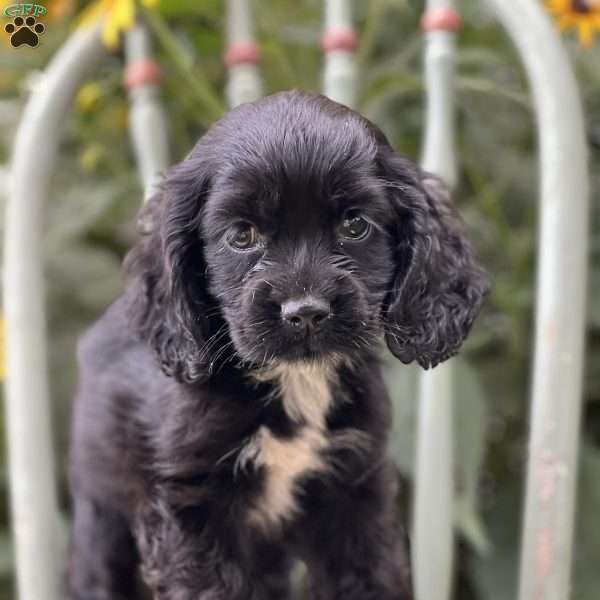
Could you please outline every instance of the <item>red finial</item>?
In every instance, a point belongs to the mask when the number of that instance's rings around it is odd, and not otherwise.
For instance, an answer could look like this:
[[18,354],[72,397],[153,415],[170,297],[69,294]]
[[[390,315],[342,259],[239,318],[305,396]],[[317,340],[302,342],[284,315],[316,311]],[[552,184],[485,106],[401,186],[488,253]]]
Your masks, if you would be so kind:
[[357,34],[352,29],[346,28],[334,28],[325,32],[322,39],[322,49],[325,53],[337,50],[355,51],[359,45]]
[[148,58],[142,58],[126,65],[123,78],[123,84],[126,89],[130,90],[140,86],[149,84],[158,86],[162,78],[162,74],[158,65],[152,60]]
[[422,28],[425,32],[436,31],[443,31],[456,32],[460,29],[461,23],[461,19],[459,13],[453,9],[449,8],[443,8],[430,11],[427,11],[423,16],[421,23]]
[[245,42],[247,43],[241,43],[233,44],[230,46],[225,54],[224,59],[225,65],[229,68],[237,65],[246,64],[258,64],[260,60],[259,52],[257,46],[253,43]]

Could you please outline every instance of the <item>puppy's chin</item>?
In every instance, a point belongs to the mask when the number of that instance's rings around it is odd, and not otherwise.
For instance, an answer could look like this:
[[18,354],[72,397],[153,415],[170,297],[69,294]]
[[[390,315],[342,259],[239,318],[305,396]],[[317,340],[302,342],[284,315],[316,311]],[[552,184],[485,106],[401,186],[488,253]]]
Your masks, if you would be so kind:
[[298,362],[326,362],[340,355],[339,350],[332,349],[329,344],[318,335],[299,337],[297,339],[290,339],[286,345],[279,348],[275,355],[275,360],[279,362],[295,363]]
[[283,335],[274,330],[265,335],[259,335],[250,328],[241,330],[235,327],[230,327],[231,335],[236,352],[243,362],[249,365],[262,365],[274,363],[287,363],[327,361],[330,357],[340,355],[339,349],[332,348],[323,335],[297,336],[289,336]]

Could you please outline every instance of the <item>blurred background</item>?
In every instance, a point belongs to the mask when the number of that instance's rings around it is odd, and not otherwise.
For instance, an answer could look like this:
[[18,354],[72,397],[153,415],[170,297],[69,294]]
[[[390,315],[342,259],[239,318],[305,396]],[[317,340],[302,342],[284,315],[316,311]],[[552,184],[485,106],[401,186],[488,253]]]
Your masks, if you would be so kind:
[[[461,600],[507,600],[515,596],[530,381],[538,188],[535,126],[524,74],[510,42],[482,1],[464,0],[459,4],[465,23],[458,40],[457,99],[459,184],[455,197],[494,284],[484,312],[458,361],[456,412],[458,501],[456,515],[460,543],[455,597]],[[135,237],[134,216],[142,198],[127,132],[127,100],[121,84],[123,58],[118,48],[78,93],[66,130],[48,207],[45,243],[51,379],[59,465],[65,465],[70,407],[75,381],[74,345],[79,334],[122,290],[121,260]],[[600,227],[597,197],[600,190],[600,44],[567,32],[564,38],[577,73],[586,110],[592,181],[590,287],[584,417],[580,467],[573,599],[597,600],[600,588],[600,280]],[[224,5],[220,0],[167,0],[143,9],[164,74],[162,98],[168,112],[172,159],[180,160],[209,125],[224,112]],[[418,161],[423,128],[424,96],[422,72],[423,40],[419,24],[424,2],[412,0],[355,1],[356,28],[360,35],[358,109],[382,128],[398,150]],[[319,91],[322,82],[322,8],[320,0],[262,0],[256,3],[256,22],[266,93],[292,88]],[[11,144],[28,93],[35,88],[42,70],[76,24],[87,3],[70,0],[47,1],[46,29],[37,48],[12,48],[4,31],[0,32],[0,201],[4,203]],[[393,449],[410,491],[414,457],[415,370],[392,368],[388,375],[397,406]],[[0,457],[0,600],[13,598],[12,555],[9,534],[8,494],[3,453]],[[68,514],[68,498],[63,472],[61,476],[62,501]]]

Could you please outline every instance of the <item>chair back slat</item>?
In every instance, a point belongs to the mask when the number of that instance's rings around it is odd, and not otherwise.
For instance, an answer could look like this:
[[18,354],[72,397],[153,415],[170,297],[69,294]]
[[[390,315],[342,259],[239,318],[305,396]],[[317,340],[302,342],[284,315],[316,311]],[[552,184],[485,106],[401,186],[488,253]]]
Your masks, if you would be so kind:
[[580,432],[586,315],[585,307],[589,237],[589,182],[587,148],[583,112],[577,83],[565,49],[541,3],[534,0],[489,0],[519,52],[529,79],[535,110],[539,142],[540,186],[536,315],[529,445],[528,454],[526,496],[520,569],[519,600],[566,600],[571,597],[571,576],[578,451],[580,443]]
[[[454,462],[453,385],[454,369],[451,359],[432,370],[422,372],[420,379],[417,425],[412,556],[415,600],[449,600],[451,594],[454,552]],[[428,0],[422,21],[425,37],[425,54],[424,61],[426,96],[424,139],[421,161],[423,168],[439,177],[451,188],[455,185],[456,165],[454,142],[454,84],[455,38],[459,20],[452,0]]]

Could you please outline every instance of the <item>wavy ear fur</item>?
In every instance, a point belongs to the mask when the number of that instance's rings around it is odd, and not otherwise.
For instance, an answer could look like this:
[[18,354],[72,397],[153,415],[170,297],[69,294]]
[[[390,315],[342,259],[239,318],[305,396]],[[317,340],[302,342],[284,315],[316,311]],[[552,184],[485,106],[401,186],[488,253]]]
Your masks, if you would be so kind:
[[151,345],[158,357],[164,372],[180,381],[189,383],[200,380],[207,371],[208,358],[204,351],[209,329],[207,314],[209,306],[206,268],[200,231],[201,210],[209,190],[210,182],[208,170],[189,158],[172,169],[161,186],[161,190],[142,208],[138,217],[138,228],[144,236],[127,256],[125,264],[126,270],[132,279],[131,294],[131,309],[132,319],[142,338]]
[[398,156],[388,147],[383,147],[380,163],[385,184],[389,191],[397,218],[396,241],[396,273],[386,311],[386,341],[391,352],[405,364],[416,360],[425,369],[435,366],[457,353],[479,311],[488,288],[486,277],[476,258],[472,247],[465,235],[463,222],[452,204],[447,190],[439,179],[422,171],[412,163]]

